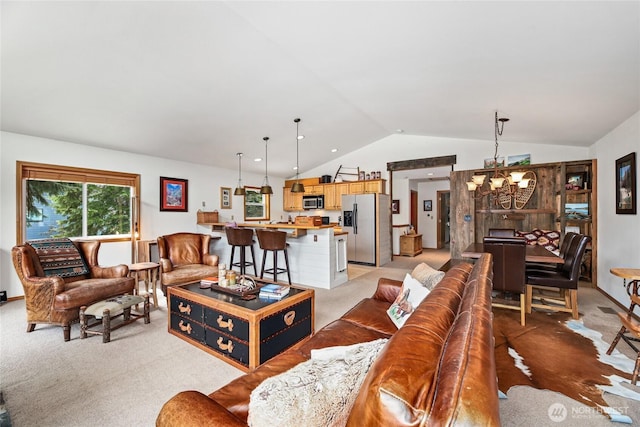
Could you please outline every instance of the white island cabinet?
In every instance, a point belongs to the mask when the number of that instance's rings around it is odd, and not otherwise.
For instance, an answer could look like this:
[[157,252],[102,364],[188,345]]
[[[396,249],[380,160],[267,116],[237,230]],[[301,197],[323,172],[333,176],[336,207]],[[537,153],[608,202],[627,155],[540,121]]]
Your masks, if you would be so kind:
[[[324,289],[331,289],[348,281],[346,250],[346,245],[348,233],[341,232],[336,235],[332,226],[312,226],[308,227],[284,224],[238,224],[242,227],[253,228],[268,228],[286,232],[291,236],[287,238],[290,276],[293,284]],[[230,264],[231,247],[227,241],[224,230],[217,230],[221,238],[212,244],[212,252],[220,257],[220,263]],[[256,269],[259,276],[262,263],[262,251],[259,246],[257,237],[254,237],[254,246]],[[272,264],[272,252],[267,253],[266,268],[270,268]],[[278,253],[278,267],[284,267],[284,254]],[[287,282],[286,273],[282,273],[277,276],[279,281]],[[247,273],[253,275],[253,269],[250,265],[247,269]],[[239,260],[238,250],[236,250],[235,261]],[[251,255],[247,252],[247,260],[251,261]],[[265,278],[272,278],[271,274],[265,274]]]

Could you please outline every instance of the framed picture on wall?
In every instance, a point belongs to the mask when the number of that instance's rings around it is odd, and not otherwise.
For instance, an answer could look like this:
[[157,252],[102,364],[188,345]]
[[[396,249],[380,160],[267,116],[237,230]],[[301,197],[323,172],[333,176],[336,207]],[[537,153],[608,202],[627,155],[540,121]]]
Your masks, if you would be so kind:
[[426,211],[432,211],[432,200],[424,200],[423,203],[423,210]]
[[616,214],[636,214],[636,153],[634,152],[616,160],[616,165],[615,169],[616,175]]
[[188,212],[188,180],[176,178],[160,177],[160,211],[165,211]]
[[232,205],[231,188],[225,187],[221,187],[220,190],[220,199],[221,209],[231,209]]
[[398,214],[400,213],[399,204],[399,200],[392,200],[391,208],[392,212],[392,214]]

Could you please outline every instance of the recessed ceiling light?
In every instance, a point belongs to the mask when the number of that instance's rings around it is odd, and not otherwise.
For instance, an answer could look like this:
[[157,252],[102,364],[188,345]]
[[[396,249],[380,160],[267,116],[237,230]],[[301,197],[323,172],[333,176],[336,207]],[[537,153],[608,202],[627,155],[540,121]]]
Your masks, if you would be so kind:
[[333,148],[332,150],[331,148],[331,152],[334,153],[338,151],[338,149],[337,148]]
[[399,133],[404,133],[404,130],[399,128],[400,129],[396,129],[396,132]]
[[296,166],[295,166],[291,169],[296,170],[299,168]]
[[432,176],[435,174],[433,172],[429,172],[428,174],[427,172],[427,176]]
[[259,162],[263,160],[262,158],[254,158],[255,163],[256,162]]
[[297,138],[299,140],[301,140],[305,138],[305,136],[303,135],[298,135]]

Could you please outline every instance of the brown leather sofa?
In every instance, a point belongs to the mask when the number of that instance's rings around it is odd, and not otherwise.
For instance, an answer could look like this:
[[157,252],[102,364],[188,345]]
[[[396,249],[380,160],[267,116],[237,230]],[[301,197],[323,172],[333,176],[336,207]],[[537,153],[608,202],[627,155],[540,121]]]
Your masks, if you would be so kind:
[[186,233],[182,232],[161,236],[157,238],[161,272],[160,278],[162,290],[166,297],[168,287],[197,281],[208,276],[218,276],[218,256],[209,254],[210,235],[195,233]]
[[12,248],[12,258],[15,269],[22,283],[24,291],[27,315],[27,332],[32,332],[37,324],[51,324],[63,326],[64,341],[70,341],[70,325],[79,320],[79,310],[81,306],[91,304],[115,296],[133,293],[135,282],[133,278],[128,277],[128,266],[123,264],[110,267],[101,267],[98,263],[98,251],[100,247],[100,241],[78,241],[73,244],[78,248],[89,269],[89,274],[63,278],[58,276],[45,277],[39,258],[34,248],[29,245],[18,245]]
[[351,426],[476,425],[491,426],[500,424],[492,325],[491,298],[492,257],[485,253],[474,265],[464,262],[454,265],[398,331],[385,312],[398,295],[402,282],[381,278],[374,296],[363,300],[339,319],[327,325],[302,344],[283,353],[207,396],[197,391],[183,391],[165,403],[156,421],[157,426],[193,426],[214,425],[237,426],[247,425],[248,408],[251,391],[267,378],[285,371],[299,363],[309,359],[312,349],[351,344],[385,338],[389,340],[370,369],[351,410],[348,422]]

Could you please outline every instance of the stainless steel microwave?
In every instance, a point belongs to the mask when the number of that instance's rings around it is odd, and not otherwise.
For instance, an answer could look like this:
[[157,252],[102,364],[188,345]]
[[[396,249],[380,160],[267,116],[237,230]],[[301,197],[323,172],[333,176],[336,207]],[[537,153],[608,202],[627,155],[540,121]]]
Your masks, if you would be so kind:
[[303,209],[307,210],[316,209],[324,209],[324,196],[319,195],[321,196],[303,196]]

